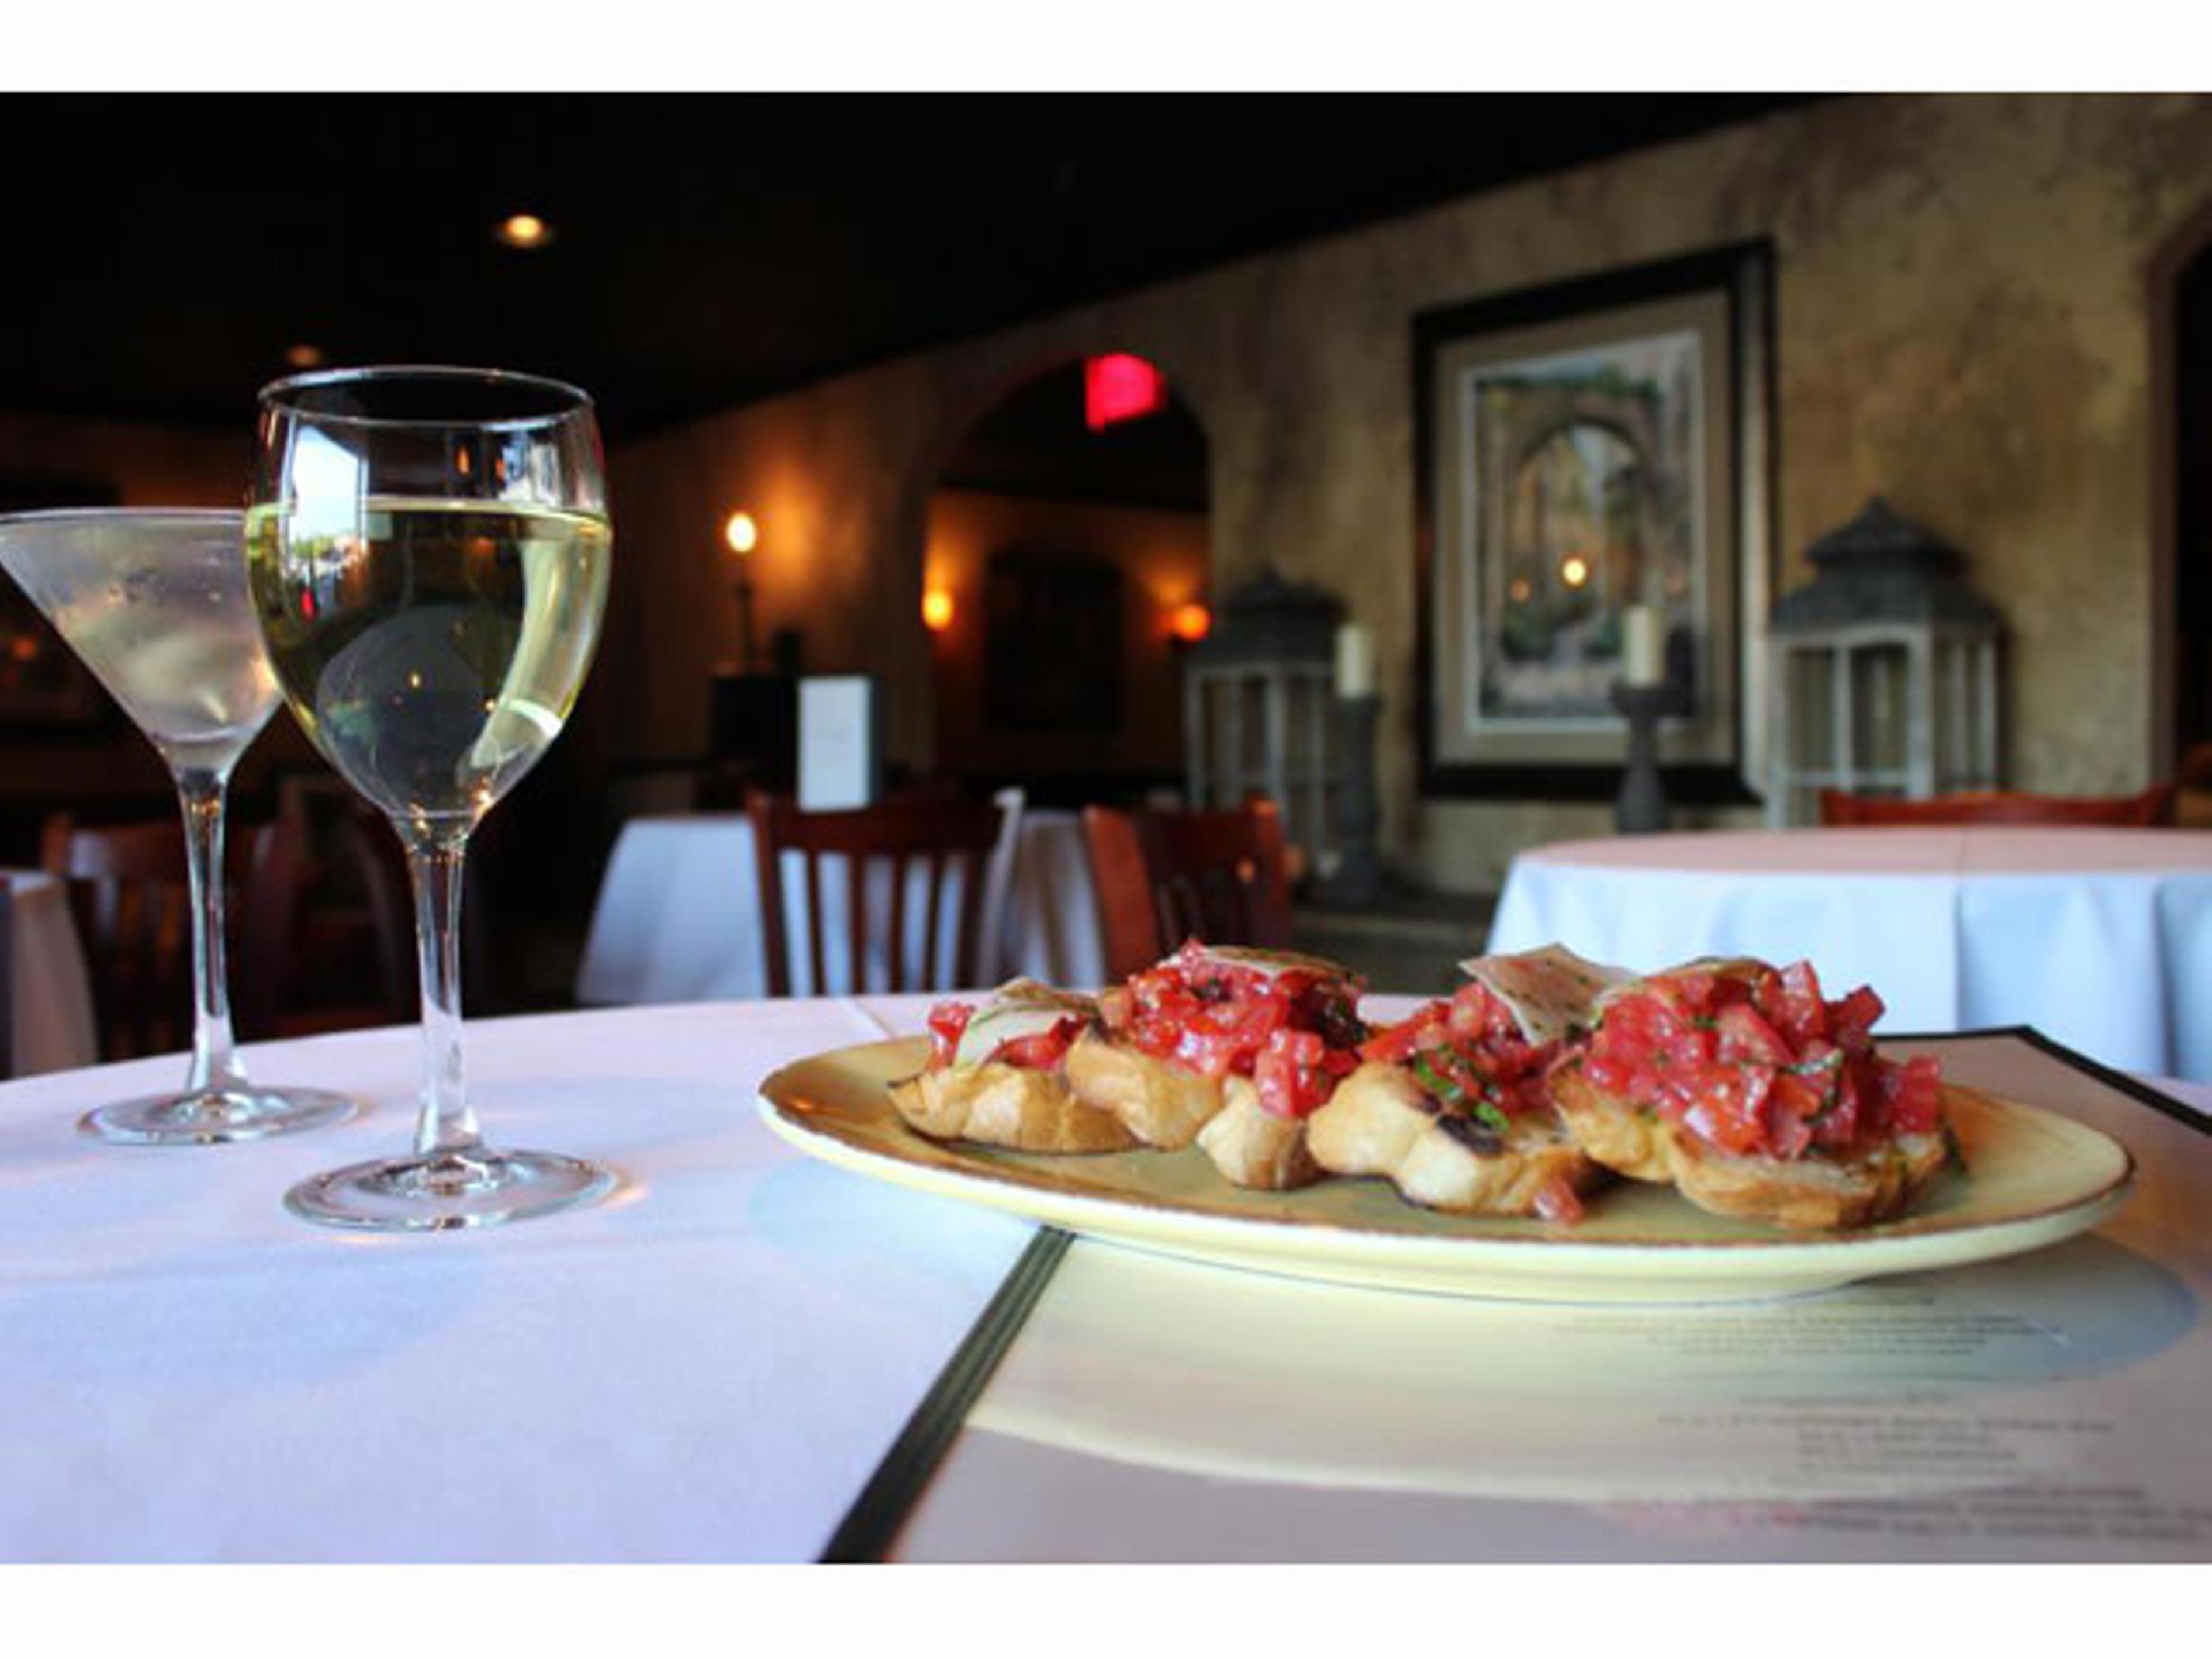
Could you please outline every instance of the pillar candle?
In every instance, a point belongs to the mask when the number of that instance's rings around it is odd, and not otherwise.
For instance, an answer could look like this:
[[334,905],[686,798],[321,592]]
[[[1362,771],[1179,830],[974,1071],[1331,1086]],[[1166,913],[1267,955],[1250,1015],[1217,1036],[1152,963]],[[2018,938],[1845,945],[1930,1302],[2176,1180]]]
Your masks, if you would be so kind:
[[1376,641],[1370,630],[1358,623],[1346,623],[1339,627],[1335,637],[1335,692],[1339,698],[1366,697],[1376,694]]
[[1663,620],[1656,607],[1642,605],[1626,606],[1622,614],[1622,679],[1629,686],[1643,687],[1661,684],[1666,678]]

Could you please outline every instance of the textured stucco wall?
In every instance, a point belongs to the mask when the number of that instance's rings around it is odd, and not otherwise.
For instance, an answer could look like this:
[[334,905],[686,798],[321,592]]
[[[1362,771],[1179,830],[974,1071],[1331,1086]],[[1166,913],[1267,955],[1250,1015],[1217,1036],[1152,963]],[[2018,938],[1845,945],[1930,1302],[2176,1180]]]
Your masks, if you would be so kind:
[[1608,827],[1603,809],[1420,801],[1413,753],[1411,319],[1419,310],[1729,241],[1765,236],[1776,242],[1779,586],[1802,579],[1798,550],[1876,491],[1971,551],[1976,576],[2012,621],[2013,781],[2025,787],[2084,792],[2134,787],[2149,773],[2152,722],[2148,264],[2212,191],[2212,99],[2175,97],[1898,97],[1844,100],[1282,252],[830,380],[624,447],[614,458],[622,565],[601,681],[586,704],[584,740],[615,759],[688,755],[702,746],[706,670],[732,652],[735,605],[715,552],[720,517],[741,503],[760,514],[767,538],[759,562],[764,625],[803,624],[813,665],[880,672],[892,686],[894,750],[925,761],[931,744],[927,640],[917,623],[926,497],[936,468],[973,418],[1024,376],[1094,349],[1136,349],[1164,366],[1209,434],[1217,592],[1269,563],[1336,589],[1376,632],[1385,668],[1385,842],[1407,865],[1452,888],[1488,885],[1520,845]]

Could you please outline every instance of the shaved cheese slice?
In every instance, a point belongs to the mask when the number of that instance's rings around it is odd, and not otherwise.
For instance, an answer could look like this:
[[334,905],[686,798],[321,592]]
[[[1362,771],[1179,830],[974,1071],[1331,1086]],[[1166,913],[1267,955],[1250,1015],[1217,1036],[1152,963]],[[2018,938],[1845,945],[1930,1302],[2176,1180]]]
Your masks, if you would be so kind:
[[1588,961],[1563,946],[1555,945],[1525,952],[1476,957],[1460,963],[1462,969],[1510,1009],[1526,1039],[1534,1044],[1551,1042],[1591,1024],[1601,1000],[1613,988],[1632,981],[1637,976],[1629,970]]
[[1347,980],[1356,976],[1340,963],[1294,951],[1195,943],[1195,948],[1186,947],[1192,957],[1220,965],[1255,971],[1271,977],[1294,971],[1312,974],[1326,979]]
[[954,1051],[954,1066],[981,1065],[1005,1042],[1049,1032],[1063,1019],[1074,1016],[1088,1020],[1096,1018],[1097,1007],[1094,999],[1062,991],[1024,978],[1004,985],[972,1014]]
[[1651,973],[1632,975],[1607,988],[1598,1000],[1598,1012],[1655,981],[1685,974],[1703,973],[1723,978],[1750,980],[1771,968],[1756,958],[1740,957],[1700,957]]

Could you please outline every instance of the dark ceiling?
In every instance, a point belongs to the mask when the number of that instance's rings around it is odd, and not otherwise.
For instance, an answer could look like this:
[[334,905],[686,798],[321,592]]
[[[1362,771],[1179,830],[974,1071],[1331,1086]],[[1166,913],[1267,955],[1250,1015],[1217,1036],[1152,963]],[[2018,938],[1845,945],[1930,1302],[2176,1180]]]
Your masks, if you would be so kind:
[[[1806,101],[1789,95],[1477,94],[1444,97],[6,95],[0,108],[0,408],[215,424],[242,422],[257,384],[284,371],[287,347],[312,343],[334,361],[489,362],[566,376],[595,391],[611,433],[633,434],[863,363],[1523,177],[1545,173]],[[489,230],[502,215],[526,208],[554,223],[556,242],[527,253],[495,245]]]

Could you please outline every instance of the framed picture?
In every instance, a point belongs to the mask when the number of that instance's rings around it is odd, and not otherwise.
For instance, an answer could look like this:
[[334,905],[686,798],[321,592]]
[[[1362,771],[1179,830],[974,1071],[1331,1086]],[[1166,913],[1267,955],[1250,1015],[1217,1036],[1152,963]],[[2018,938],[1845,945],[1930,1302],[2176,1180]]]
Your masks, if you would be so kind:
[[1423,794],[1574,799],[1612,797],[1626,751],[1626,726],[1610,700],[1622,673],[1626,611],[1648,606],[1660,617],[1666,676],[1682,696],[1681,714],[1661,725],[1661,751],[1669,798],[1680,801],[1751,800],[1758,780],[1746,770],[1764,750],[1759,718],[1771,535],[1771,247],[1763,242],[1721,248],[1419,314],[1414,321],[1419,725]]
[[[81,729],[106,726],[113,714],[113,705],[76,655],[13,579],[0,574],[0,729],[80,733]],[[0,478],[0,514],[70,507],[113,506],[117,491],[103,483]]]
[[1081,557],[1060,557],[1048,552],[1019,550],[996,553],[988,561],[986,580],[985,705],[987,724],[993,732],[1111,734],[1121,726],[1123,632],[1123,579],[1120,567]]

